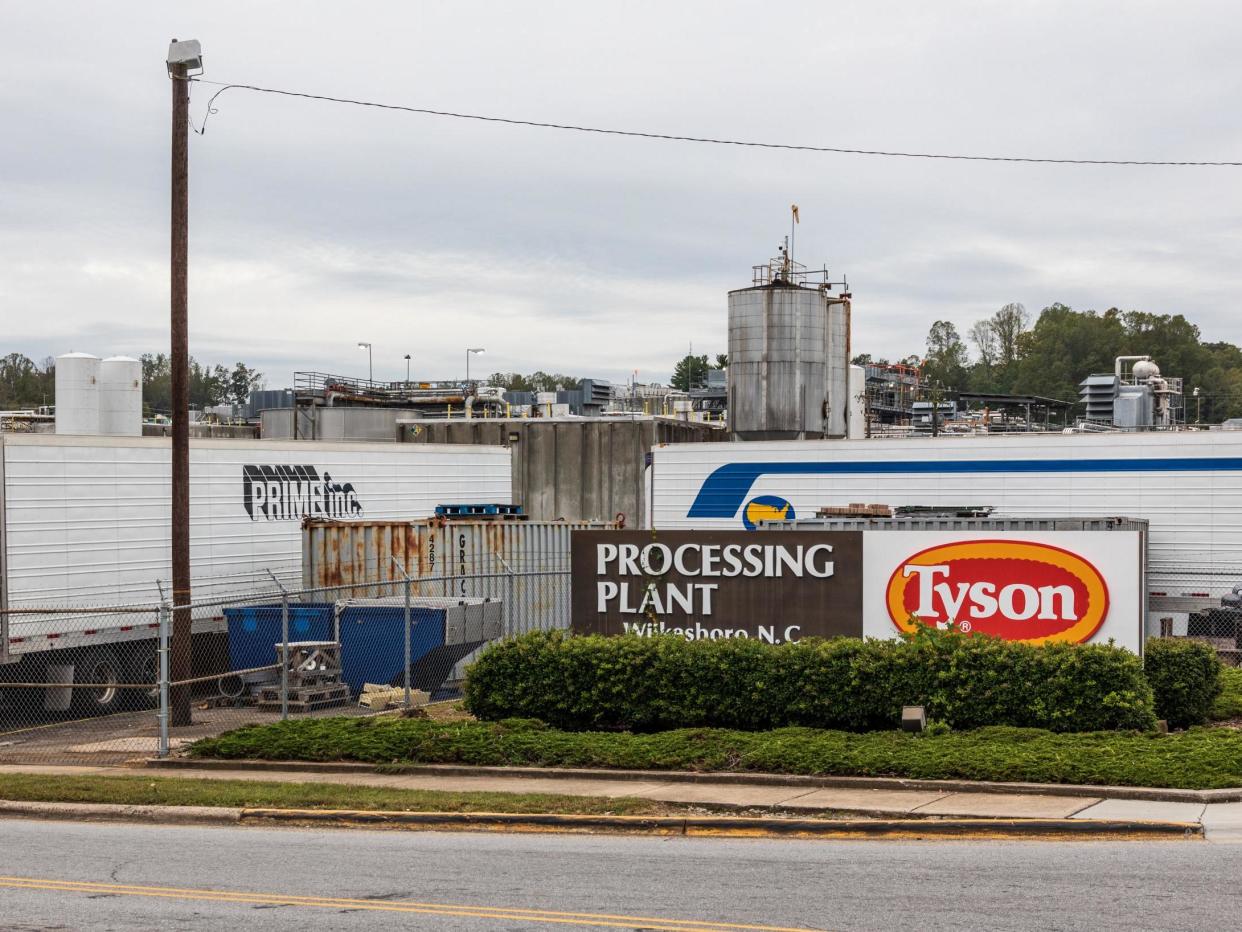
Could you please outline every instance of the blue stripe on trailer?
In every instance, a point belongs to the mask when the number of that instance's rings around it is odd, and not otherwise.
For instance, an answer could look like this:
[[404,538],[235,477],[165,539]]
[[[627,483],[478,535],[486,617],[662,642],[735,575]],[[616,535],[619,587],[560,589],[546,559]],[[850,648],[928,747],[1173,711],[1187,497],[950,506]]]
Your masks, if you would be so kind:
[[1060,474],[1242,471],[1242,457],[1187,457],[1183,458],[1129,458],[1045,460],[1038,459],[1010,460],[881,461],[837,462],[776,462],[730,463],[716,469],[705,480],[686,516],[709,518],[731,518],[736,515],[756,481],[766,475],[805,476],[843,475],[891,475],[1033,473]]

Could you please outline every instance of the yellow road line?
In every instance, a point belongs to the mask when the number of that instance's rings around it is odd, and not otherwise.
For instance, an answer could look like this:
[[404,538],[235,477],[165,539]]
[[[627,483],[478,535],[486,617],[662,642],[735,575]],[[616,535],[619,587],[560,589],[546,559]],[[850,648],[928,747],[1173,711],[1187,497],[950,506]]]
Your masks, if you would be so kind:
[[804,926],[798,928],[606,914],[583,913],[463,904],[430,903],[411,901],[379,901],[362,899],[304,896],[238,891],[99,883],[42,878],[0,877],[0,888],[121,895],[229,903],[294,906],[437,915],[506,920],[525,920],[530,922],[626,928],[633,928],[635,924],[662,932],[705,932],[709,930],[743,930],[747,932],[807,932]]

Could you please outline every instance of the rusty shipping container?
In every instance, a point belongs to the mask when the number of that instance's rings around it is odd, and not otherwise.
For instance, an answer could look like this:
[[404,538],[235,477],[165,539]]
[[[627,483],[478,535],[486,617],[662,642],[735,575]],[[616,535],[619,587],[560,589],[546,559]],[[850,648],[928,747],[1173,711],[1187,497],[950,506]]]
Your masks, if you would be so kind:
[[616,530],[617,525],[609,522],[449,521],[430,519],[411,522],[307,520],[303,525],[303,586],[308,589],[335,588],[334,598],[372,598],[400,595],[406,573],[414,580],[413,594],[423,596],[485,597],[505,601],[505,635],[570,626],[570,538],[573,530]]

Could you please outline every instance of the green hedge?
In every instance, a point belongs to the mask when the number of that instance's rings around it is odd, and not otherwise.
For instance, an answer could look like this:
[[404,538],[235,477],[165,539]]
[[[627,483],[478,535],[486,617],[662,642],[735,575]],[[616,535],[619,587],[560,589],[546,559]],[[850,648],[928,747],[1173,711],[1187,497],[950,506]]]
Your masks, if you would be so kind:
[[1156,717],[1167,720],[1170,727],[1183,728],[1207,722],[1211,716],[1214,702],[1222,691],[1222,665],[1213,647],[1201,642],[1179,639],[1162,638],[1148,640],[1145,650],[1144,672],[1153,689]]
[[1229,721],[1242,719],[1242,668],[1222,667],[1220,672],[1222,690],[1214,701],[1210,716],[1211,721]]
[[751,731],[684,729],[649,734],[558,731],[526,720],[441,722],[380,716],[372,717],[302,718],[251,726],[196,742],[187,749],[192,758],[368,762],[392,772],[427,764],[680,770],[1068,783],[1205,789],[1242,786],[1242,733],[1228,728],[1197,728],[1168,735],[1122,731],[1058,734],[1042,730],[995,727],[947,734],[911,736],[895,730],[861,734],[803,728]]
[[1041,647],[927,629],[909,640],[812,640],[774,646],[747,639],[687,641],[679,637],[577,637],[558,632],[536,632],[489,648],[467,673],[465,707],[480,719],[533,718],[566,730],[629,729],[643,732],[692,726],[754,730],[796,726],[863,731],[894,728],[899,723],[902,704],[923,704],[929,719],[962,729],[994,725],[1042,728],[1060,732],[1154,728],[1153,697],[1136,655],[1105,645],[1050,645]]

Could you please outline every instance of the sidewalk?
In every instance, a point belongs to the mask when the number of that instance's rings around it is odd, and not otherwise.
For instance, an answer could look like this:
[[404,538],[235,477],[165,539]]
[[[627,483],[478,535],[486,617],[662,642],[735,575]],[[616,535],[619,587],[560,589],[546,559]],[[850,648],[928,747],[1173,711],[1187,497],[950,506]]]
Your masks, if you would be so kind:
[[[775,808],[787,812],[820,815],[835,813],[881,817],[935,817],[1026,819],[1086,819],[1121,822],[1134,821],[1188,822],[1202,825],[1208,840],[1242,842],[1242,802],[1205,803],[1108,798],[1104,787],[1097,796],[1072,796],[1032,793],[970,792],[957,790],[824,787],[730,782],[616,779],[607,776],[541,777],[524,773],[513,775],[412,774],[388,775],[366,770],[326,772],[289,765],[287,769],[250,769],[219,764],[208,767],[177,765],[160,774],[195,779],[218,779],[339,784],[417,790],[534,793],[600,797],[632,797],[671,802],[753,810]],[[112,767],[44,767],[1,765],[0,773],[33,772],[118,775],[135,771]]]

